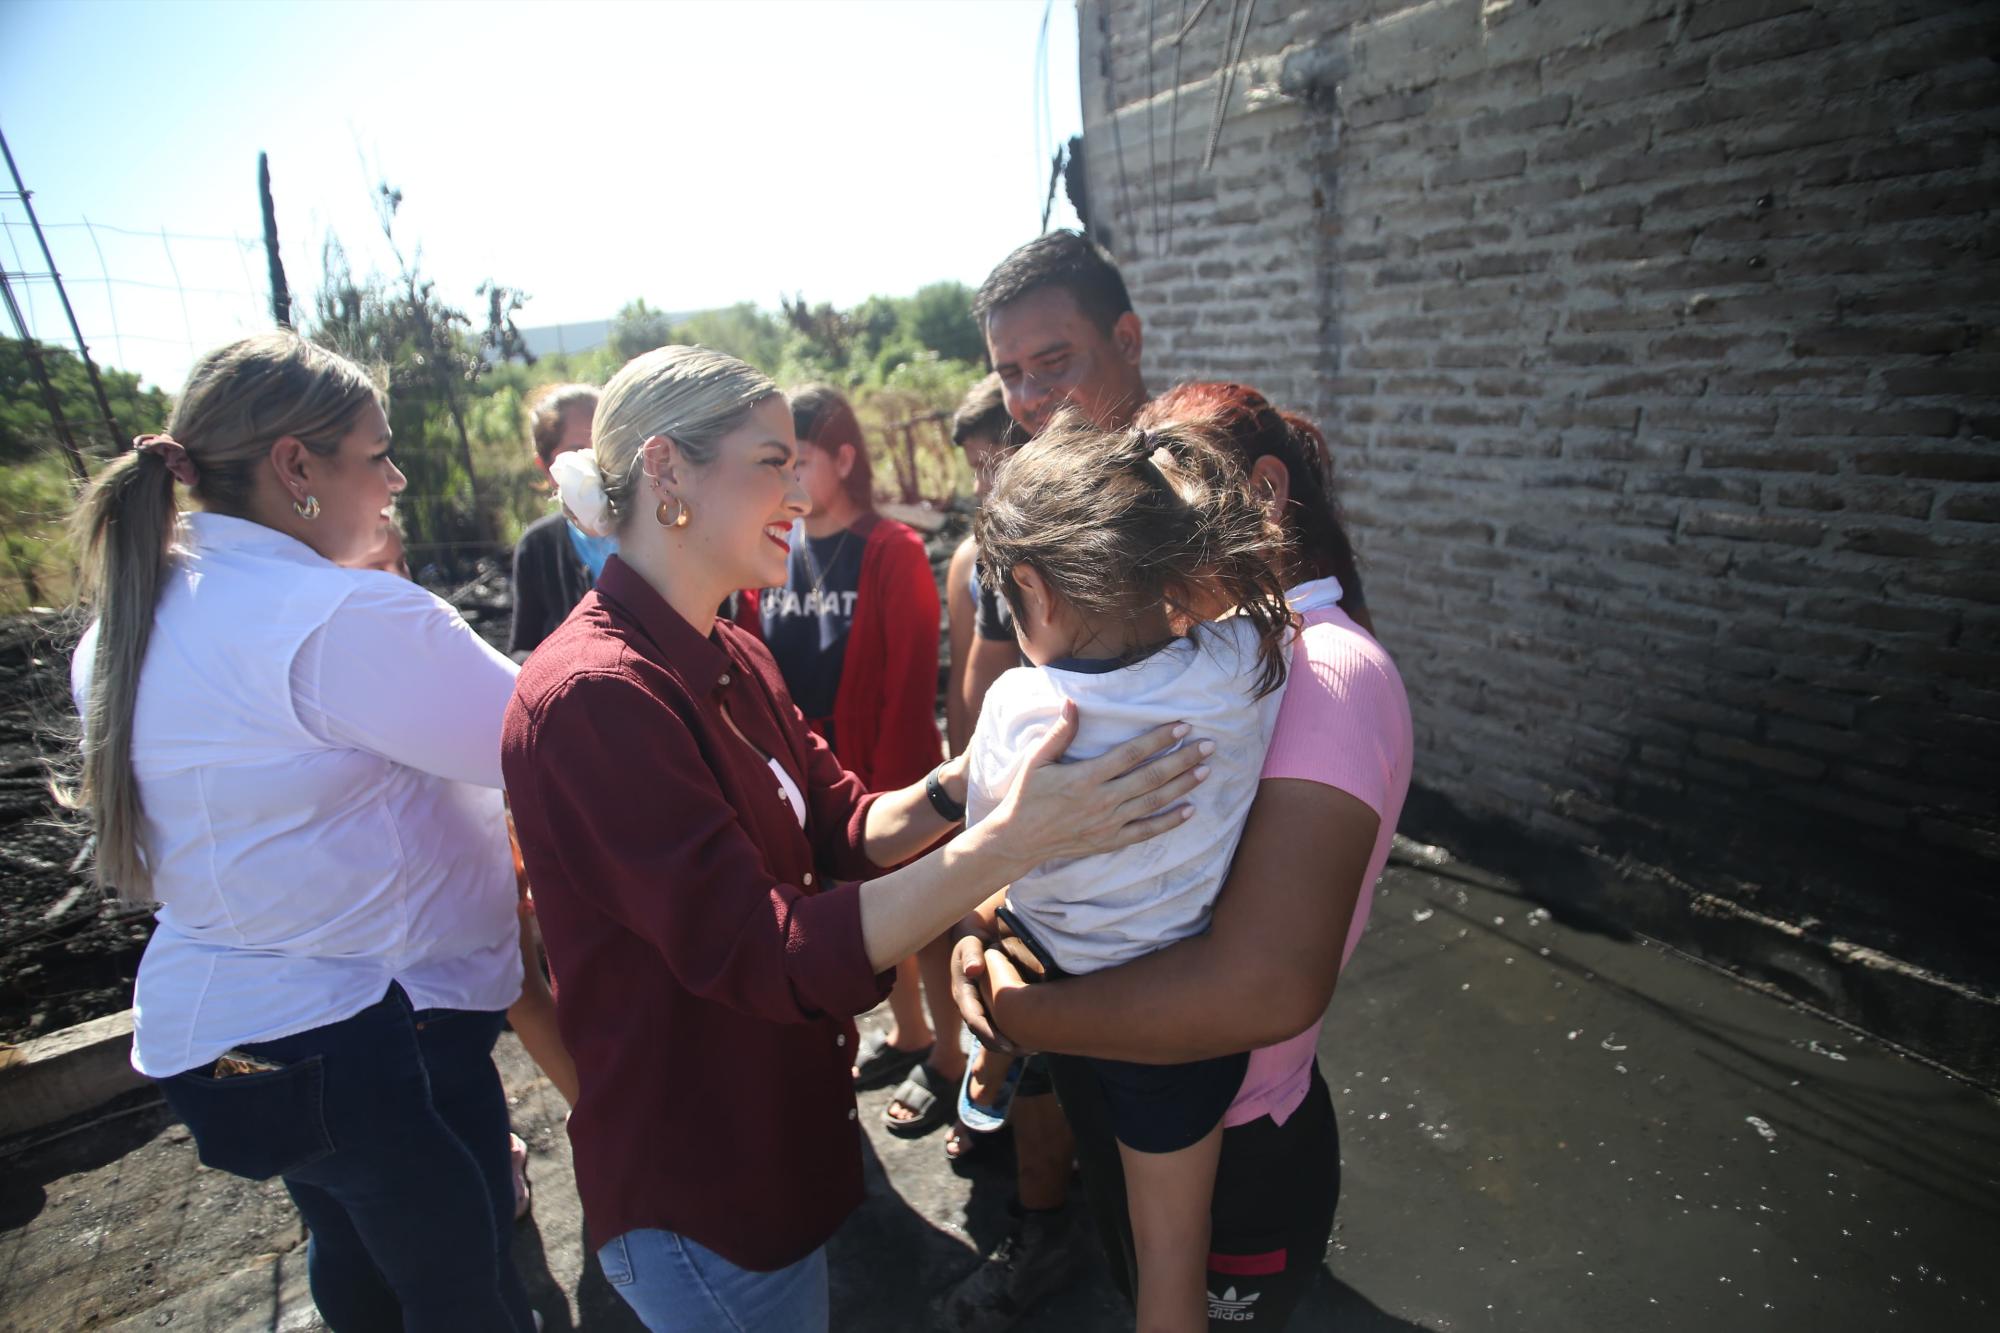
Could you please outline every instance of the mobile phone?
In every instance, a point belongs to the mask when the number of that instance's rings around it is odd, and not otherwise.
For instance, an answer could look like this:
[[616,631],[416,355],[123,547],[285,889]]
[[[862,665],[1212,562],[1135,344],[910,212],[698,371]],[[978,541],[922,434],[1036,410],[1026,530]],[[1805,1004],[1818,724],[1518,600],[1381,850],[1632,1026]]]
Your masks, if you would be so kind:
[[212,1077],[219,1079],[235,1076],[280,1070],[282,1066],[239,1049],[230,1049],[217,1059],[212,1071]]

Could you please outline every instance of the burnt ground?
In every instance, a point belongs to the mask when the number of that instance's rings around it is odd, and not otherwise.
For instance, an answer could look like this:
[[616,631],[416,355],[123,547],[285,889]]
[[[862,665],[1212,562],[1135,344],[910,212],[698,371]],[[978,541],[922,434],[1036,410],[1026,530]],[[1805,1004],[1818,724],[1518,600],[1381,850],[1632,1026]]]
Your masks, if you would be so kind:
[[[1409,1333],[1413,1330],[1686,1330],[1952,1333],[2000,1326],[2000,1271],[1991,1260],[2000,1213],[2000,1109],[1990,1096],[1878,1043],[1645,940],[1547,913],[1529,888],[1453,861],[1407,855],[1383,879],[1366,935],[1343,976],[1318,1048],[1340,1124],[1342,1181],[1334,1242],[1292,1332]],[[257,1184],[199,1168],[186,1133],[147,1090],[72,1123],[0,1146],[0,1331],[200,1329],[218,1333],[319,1328],[305,1286],[301,1226],[277,1182]],[[945,1165],[940,1135],[905,1142],[882,1130],[883,1089],[860,1097],[867,1199],[831,1242],[833,1328],[849,1333],[930,1329],[927,1306],[1004,1233],[1011,1175],[1005,1149],[958,1171]],[[518,1131],[530,1144],[535,1210],[513,1249],[548,1328],[628,1333],[637,1327],[587,1256],[558,1097],[508,1036],[498,1052]],[[1083,1273],[1030,1312],[1019,1333],[1109,1333],[1132,1325],[1094,1252]],[[1254,1278],[1234,1288],[1237,1303],[1258,1296]]]
[[0,618],[0,1041],[16,1042],[128,1007],[132,975],[151,928],[149,915],[120,911],[101,900],[80,860],[85,840],[79,832],[55,822],[43,760],[75,720],[67,695],[69,627],[61,615],[28,615]]
[[[150,912],[125,909],[103,899],[91,882],[82,831],[60,819],[49,793],[45,756],[65,752],[76,724],[67,689],[71,645],[81,627],[64,614],[0,617],[0,1042],[15,1043],[129,1007],[138,961],[152,930]],[[504,647],[511,609],[511,590],[499,561],[484,561],[458,583],[433,583],[491,643]]]

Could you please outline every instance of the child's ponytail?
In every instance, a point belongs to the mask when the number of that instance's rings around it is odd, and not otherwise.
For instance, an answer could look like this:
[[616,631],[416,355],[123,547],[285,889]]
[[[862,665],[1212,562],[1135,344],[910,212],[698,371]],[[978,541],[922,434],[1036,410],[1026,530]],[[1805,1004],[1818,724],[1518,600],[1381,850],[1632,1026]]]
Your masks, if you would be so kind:
[[1164,564],[1167,604],[1191,620],[1212,619],[1219,607],[1232,608],[1257,628],[1259,665],[1256,694],[1264,696],[1285,683],[1291,615],[1283,590],[1283,538],[1252,497],[1246,476],[1227,452],[1201,430],[1169,427],[1131,432],[1133,452],[1141,454],[1141,467],[1187,511],[1186,531],[1147,556]]

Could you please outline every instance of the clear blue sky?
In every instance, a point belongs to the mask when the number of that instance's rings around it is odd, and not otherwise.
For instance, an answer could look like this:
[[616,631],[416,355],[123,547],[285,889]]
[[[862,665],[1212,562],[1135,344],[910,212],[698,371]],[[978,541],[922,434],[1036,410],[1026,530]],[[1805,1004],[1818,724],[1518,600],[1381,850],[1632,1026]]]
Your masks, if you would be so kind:
[[[257,151],[270,152],[285,261],[296,298],[316,290],[323,237],[337,233],[361,270],[388,266],[369,206],[372,182],[384,178],[404,191],[400,237],[417,245],[443,296],[472,309],[476,284],[490,276],[531,293],[524,325],[604,319],[635,296],[675,311],[749,300],[773,308],[781,291],[844,304],[946,278],[973,282],[1039,226],[1050,151],[1080,127],[1074,0],[1055,0],[1048,12],[1047,103],[1037,96],[1037,48],[1045,0],[674,3],[138,3],[134,0],[0,0],[0,124],[27,181],[96,357],[176,389],[193,355],[266,319],[255,180]],[[11,272],[44,268],[24,226],[0,233],[0,262]],[[34,330],[47,341],[69,341],[51,290],[30,288]],[[1074,220],[1058,190],[1056,222]]]

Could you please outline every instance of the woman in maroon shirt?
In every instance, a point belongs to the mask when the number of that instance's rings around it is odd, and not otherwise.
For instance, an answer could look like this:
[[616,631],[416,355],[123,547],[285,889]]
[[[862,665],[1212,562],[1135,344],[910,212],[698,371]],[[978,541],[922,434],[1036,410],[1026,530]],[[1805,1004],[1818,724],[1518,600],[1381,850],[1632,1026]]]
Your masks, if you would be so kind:
[[650,1328],[824,1329],[828,1318],[824,1242],[862,1197],[860,1138],[849,1071],[856,1015],[886,994],[894,965],[996,889],[1042,861],[1129,846],[1185,817],[1171,807],[1205,775],[1202,744],[1163,754],[1187,729],[1164,727],[1095,761],[1053,764],[1075,730],[1072,718],[1056,729],[995,816],[913,861],[956,829],[965,790],[961,761],[942,763],[923,783],[871,796],[804,724],[767,649],[713,612],[731,590],[783,582],[792,522],[807,512],[790,412],[770,380],[744,363],[703,348],[667,347],[633,360],[608,384],[595,416],[592,450],[562,456],[554,469],[566,511],[588,533],[618,533],[619,551],[574,613],[524,666],[505,723],[502,764],[553,970],[564,979],[557,1018],[581,1081],[571,1129],[579,1191],[607,1275]]

